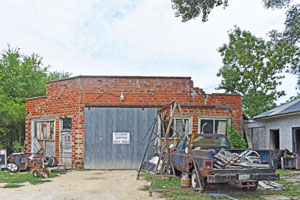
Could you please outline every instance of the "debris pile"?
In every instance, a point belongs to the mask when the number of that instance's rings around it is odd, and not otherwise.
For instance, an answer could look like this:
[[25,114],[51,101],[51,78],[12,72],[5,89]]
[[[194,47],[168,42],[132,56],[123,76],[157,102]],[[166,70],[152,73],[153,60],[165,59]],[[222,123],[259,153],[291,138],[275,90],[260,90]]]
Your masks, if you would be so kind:
[[296,169],[296,170],[300,169],[300,156],[294,153],[293,153],[286,149],[282,150],[276,150],[272,151],[272,160],[276,169],[281,169],[279,168],[286,169]]
[[287,187],[278,183],[271,181],[259,181],[259,183],[258,188],[264,190],[269,190],[267,189],[274,190],[278,191],[286,189]]
[[261,164],[261,161],[260,156],[256,151],[250,150],[246,150],[239,154],[235,153],[232,153],[222,148],[218,153],[214,155],[214,167],[220,169],[229,168],[235,166],[249,166],[249,165],[253,166],[256,164]]
[[273,150],[272,153],[271,158],[273,162],[273,164],[276,170],[277,169],[281,168],[281,157],[283,157],[286,152],[288,152],[290,151],[286,149],[284,150]]

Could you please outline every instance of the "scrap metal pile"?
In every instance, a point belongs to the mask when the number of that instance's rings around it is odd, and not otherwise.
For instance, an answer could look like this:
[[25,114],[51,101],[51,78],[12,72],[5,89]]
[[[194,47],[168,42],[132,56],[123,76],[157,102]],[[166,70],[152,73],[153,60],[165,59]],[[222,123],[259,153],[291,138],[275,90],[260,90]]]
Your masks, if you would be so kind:
[[[218,153],[214,155],[214,167],[219,169],[230,168],[235,168],[238,166],[249,166],[251,165],[252,167],[256,165],[257,164],[261,164],[261,161],[260,156],[256,151],[250,150],[246,150],[240,153],[241,154],[233,153],[229,152],[224,149],[221,149]],[[213,150],[212,150],[213,152],[215,151]]]
[[285,150],[273,150],[272,153],[272,160],[276,169],[294,169],[299,170],[300,168],[300,156],[297,154],[291,152],[287,149],[283,149]]
[[57,165],[57,162],[55,157],[44,157],[43,154],[36,154],[20,153],[16,153],[8,156],[7,163],[7,169],[12,172],[21,171],[29,171],[33,176],[37,177],[42,176],[46,179],[49,175],[49,170],[45,167],[53,167]]

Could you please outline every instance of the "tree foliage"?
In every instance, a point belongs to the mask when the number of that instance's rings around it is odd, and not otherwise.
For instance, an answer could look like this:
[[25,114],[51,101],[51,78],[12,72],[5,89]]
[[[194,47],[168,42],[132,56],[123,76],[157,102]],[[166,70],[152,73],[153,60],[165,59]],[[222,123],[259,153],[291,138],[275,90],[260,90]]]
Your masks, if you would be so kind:
[[250,117],[252,117],[275,106],[275,101],[284,94],[284,91],[278,91],[277,86],[281,84],[281,80],[285,77],[282,74],[286,69],[292,65],[299,63],[298,59],[293,56],[299,49],[295,46],[291,45],[283,40],[277,41],[272,40],[266,41],[253,35],[248,31],[243,31],[236,26],[235,29],[229,32],[229,43],[224,45],[218,50],[223,58],[223,66],[217,75],[223,78],[218,88],[219,89],[224,89],[226,93],[235,94],[240,94],[243,99],[243,107],[244,113]]
[[[274,36],[278,37],[276,41],[280,41],[284,40],[292,45],[298,45],[299,47],[300,41],[300,5],[297,1],[293,0],[262,0],[263,5],[267,8],[276,9],[287,9],[286,13],[285,28],[282,33],[278,32]],[[180,17],[184,23],[185,22],[200,16],[203,22],[206,22],[210,13],[215,7],[222,6],[225,8],[228,6],[229,0],[171,0],[173,9],[175,10],[176,17]],[[293,65],[293,68],[291,68],[291,73],[298,75],[298,81],[297,85],[300,89],[300,67]],[[300,52],[296,52],[294,55],[300,57]],[[275,34],[274,30],[271,34]]]
[[[215,7],[222,6],[225,8],[228,6],[228,0],[171,0],[172,3],[172,7],[175,11],[175,16],[177,17],[181,17],[182,21],[185,22],[198,17],[201,16],[203,22],[205,22],[208,20],[208,16],[210,13]],[[265,7],[268,8],[276,8],[280,9],[289,7],[293,1],[294,0],[262,0]]]
[[228,4],[228,0],[171,0],[173,3],[172,8],[176,10],[176,14],[175,12],[176,17],[181,17],[183,22],[185,22],[194,18],[201,16],[203,22],[204,22],[208,20],[208,16],[213,8],[223,5],[225,8]]
[[285,30],[283,31],[283,35],[284,39],[292,44],[300,44],[300,4],[296,5],[294,5],[290,7],[286,13]]
[[0,146],[13,145],[14,141],[22,142],[24,140],[25,122],[25,99],[38,96],[41,96],[45,94],[46,84],[47,81],[63,77],[67,77],[71,75],[68,73],[50,72],[48,67],[44,67],[42,63],[42,57],[36,54],[33,54],[29,56],[21,54],[20,49],[9,47],[1,53],[0,58],[0,135]]

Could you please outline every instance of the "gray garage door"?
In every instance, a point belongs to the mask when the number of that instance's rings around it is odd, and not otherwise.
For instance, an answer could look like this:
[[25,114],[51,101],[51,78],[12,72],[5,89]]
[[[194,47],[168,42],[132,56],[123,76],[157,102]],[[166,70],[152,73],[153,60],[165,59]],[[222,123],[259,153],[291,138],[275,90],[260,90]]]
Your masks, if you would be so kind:
[[85,139],[84,164],[86,169],[137,169],[143,156],[148,137],[143,139],[146,133],[151,127],[156,116],[157,108],[133,108],[91,107],[85,109]]

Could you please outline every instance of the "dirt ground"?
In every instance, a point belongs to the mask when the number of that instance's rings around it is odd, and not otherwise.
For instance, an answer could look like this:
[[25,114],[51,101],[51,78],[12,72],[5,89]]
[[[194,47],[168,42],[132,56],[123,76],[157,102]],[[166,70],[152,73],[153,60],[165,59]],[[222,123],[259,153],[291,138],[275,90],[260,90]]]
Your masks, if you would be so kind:
[[139,188],[144,188],[144,185],[150,185],[144,180],[136,180],[137,171],[131,170],[120,170],[114,171],[92,170],[90,171],[73,171],[55,178],[49,179],[51,182],[35,185],[26,184],[19,188],[0,188],[0,199],[29,200],[34,200],[36,199],[43,200],[106,200],[149,199],[153,200],[160,199],[164,199],[155,194],[150,198],[148,191],[143,191]]

